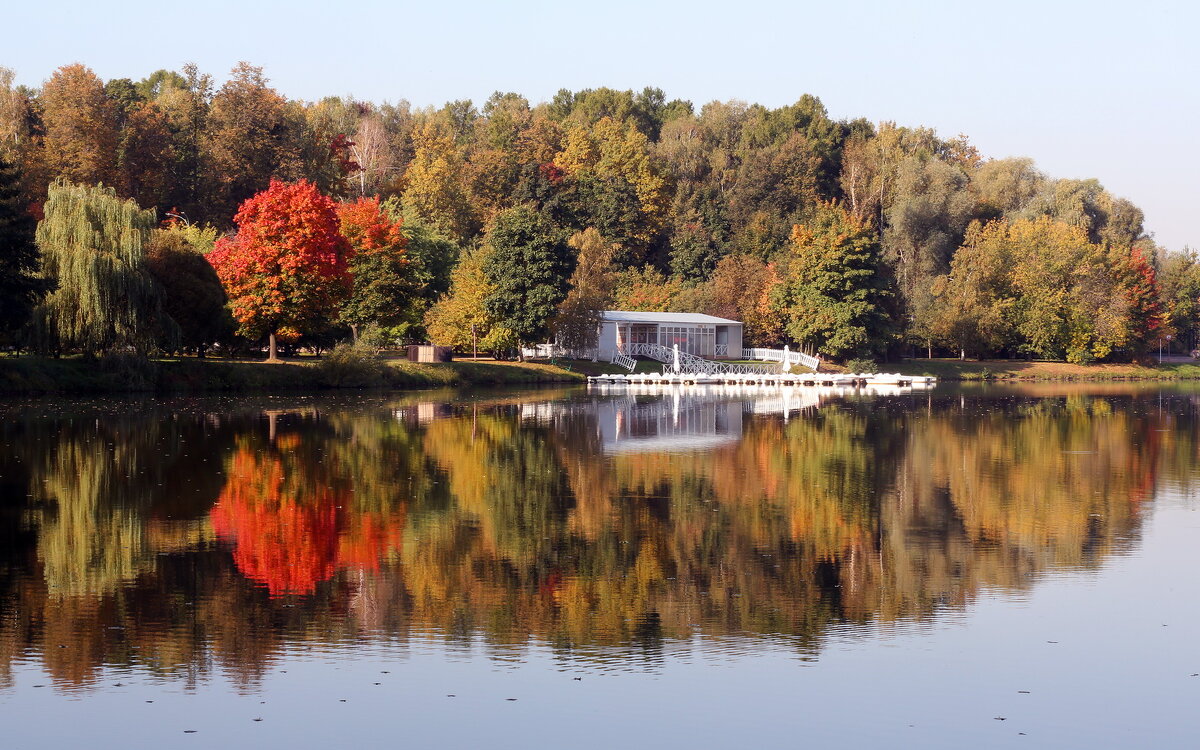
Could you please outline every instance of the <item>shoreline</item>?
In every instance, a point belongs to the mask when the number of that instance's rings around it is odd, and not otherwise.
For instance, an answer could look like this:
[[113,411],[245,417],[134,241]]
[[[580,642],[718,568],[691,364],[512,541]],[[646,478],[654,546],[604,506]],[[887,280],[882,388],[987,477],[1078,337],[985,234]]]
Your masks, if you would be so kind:
[[[544,362],[505,362],[490,360],[458,360],[447,363],[415,363],[397,359],[382,359],[370,370],[343,372],[320,366],[326,358],[301,357],[270,364],[262,360],[166,358],[140,362],[130,359],[84,361],[80,356],[56,359],[32,355],[0,356],[0,395],[74,395],[136,393],[177,394],[206,393],[260,393],[381,389],[398,391],[491,386],[585,383],[588,375],[626,372],[622,367],[588,361]],[[1151,367],[1128,364],[1073,365],[1068,363],[998,360],[970,361],[935,359],[882,363],[879,370],[915,376],[932,375],[942,382],[1163,382],[1200,380],[1200,363],[1169,363]]]
[[893,371],[907,375],[932,375],[943,381],[969,382],[974,381],[1001,382],[1072,382],[1085,381],[1096,382],[1200,380],[1200,363],[1184,362],[1172,362],[1150,366],[1114,363],[1079,365],[1064,362],[1009,360],[914,359],[880,365],[881,371]]
[[382,360],[367,370],[341,372],[319,367],[324,358],[305,357],[270,363],[260,360],[231,360],[216,358],[167,358],[142,361],[127,359],[86,361],[78,357],[58,359],[24,355],[0,357],[0,395],[72,395],[138,393],[173,394],[210,393],[259,393],[350,390],[411,390],[516,385],[585,383],[587,374],[551,364],[463,360],[436,364],[414,363],[402,360]]

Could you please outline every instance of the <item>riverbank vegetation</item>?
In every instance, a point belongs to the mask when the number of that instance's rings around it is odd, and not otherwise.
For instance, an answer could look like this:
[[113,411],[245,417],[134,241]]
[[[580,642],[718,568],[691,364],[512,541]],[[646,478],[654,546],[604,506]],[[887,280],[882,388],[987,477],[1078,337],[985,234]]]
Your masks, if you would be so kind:
[[474,361],[428,364],[392,359],[365,360],[343,357],[337,350],[320,358],[302,357],[279,363],[267,363],[260,360],[238,360],[183,358],[146,359],[134,356],[112,355],[90,361],[78,356],[57,359],[34,356],[0,357],[0,394],[72,394],[138,392],[264,392],[318,390],[332,388],[423,388],[489,386],[582,382],[586,375],[576,370],[545,363]]
[[498,92],[481,105],[455,100],[439,108],[328,97],[317,102],[290,101],[272,88],[261,69],[241,62],[222,85],[194,67],[104,82],[81,63],[61,67],[37,90],[13,85],[13,73],[0,71],[0,332],[9,346],[49,353],[226,354],[319,352],[363,333],[375,347],[431,339],[467,352],[515,354],[521,346],[553,338],[586,348],[602,308],[704,312],[746,321],[746,345],[804,348],[836,361],[939,354],[1064,360],[1076,364],[1143,361],[1160,343],[1190,350],[1200,321],[1200,260],[1192,250],[1160,248],[1145,229],[1141,209],[1090,179],[1054,179],[1025,158],[987,158],[963,135],[948,138],[926,128],[830,117],[820,100],[807,94],[788,106],[670,100],[660,89],[560,91],[551,101],[534,104],[515,92]]

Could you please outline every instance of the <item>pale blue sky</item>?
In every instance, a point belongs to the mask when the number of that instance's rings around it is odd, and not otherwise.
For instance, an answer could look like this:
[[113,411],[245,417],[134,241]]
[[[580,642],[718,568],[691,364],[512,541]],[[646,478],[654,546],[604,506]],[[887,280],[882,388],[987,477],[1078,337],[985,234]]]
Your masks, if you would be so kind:
[[518,91],[534,102],[549,99],[560,88],[659,86],[671,97],[696,103],[734,98],[778,107],[808,92],[822,98],[834,118],[858,117],[934,127],[946,137],[965,132],[987,157],[1030,156],[1053,177],[1093,177],[1145,209],[1148,229],[1167,247],[1200,246],[1200,227],[1194,207],[1200,152],[1193,139],[1200,108],[1196,49],[1200,13],[1194,4],[1177,0],[1063,2],[1014,0],[987,5],[963,1],[818,3],[748,0],[720,2],[490,2],[424,3],[363,1],[350,4],[216,0],[175,5],[139,0],[105,3],[69,1],[47,7],[25,2],[0,12],[7,28],[0,63],[17,71],[18,82],[38,86],[60,65],[82,61],[104,78],[139,77],[192,60],[220,82],[239,59],[262,65],[281,94],[310,100],[337,93],[375,101],[406,99],[419,106],[468,97],[480,103],[494,90]]

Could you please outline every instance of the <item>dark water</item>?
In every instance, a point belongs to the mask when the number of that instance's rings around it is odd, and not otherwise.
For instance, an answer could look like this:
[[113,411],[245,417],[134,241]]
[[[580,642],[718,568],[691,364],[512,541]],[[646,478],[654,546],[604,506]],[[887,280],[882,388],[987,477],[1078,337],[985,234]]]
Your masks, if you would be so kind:
[[481,394],[75,402],[40,400],[0,406],[0,747],[45,747],[614,747],[918,746],[923,747],[1195,747],[1200,729],[1200,517],[1197,513],[1200,389],[1034,386],[826,397],[769,390],[626,394],[576,390]]

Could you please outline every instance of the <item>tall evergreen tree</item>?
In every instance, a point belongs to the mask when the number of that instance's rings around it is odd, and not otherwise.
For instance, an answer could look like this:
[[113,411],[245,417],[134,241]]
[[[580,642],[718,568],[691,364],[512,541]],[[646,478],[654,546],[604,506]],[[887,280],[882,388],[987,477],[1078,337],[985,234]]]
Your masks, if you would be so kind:
[[57,282],[57,287],[38,308],[38,328],[44,347],[56,350],[79,349],[89,356],[118,347],[130,347],[145,354],[155,341],[161,313],[161,294],[145,263],[145,246],[156,221],[154,210],[142,210],[131,200],[121,201],[112,188],[78,185],[59,180],[50,185],[44,218],[36,229],[36,242],[42,254],[44,276]]
[[48,286],[44,280],[38,277],[39,257],[34,239],[36,222],[21,204],[19,192],[20,177],[17,168],[0,158],[0,333],[10,333],[24,325],[29,319],[34,305],[44,294]]
[[566,234],[530,206],[519,206],[499,214],[489,236],[490,251],[484,270],[494,292],[485,300],[488,310],[498,318],[501,325],[511,331],[521,344],[531,344],[548,336],[551,321],[559,305],[566,296],[570,278],[575,266],[575,257],[568,245]]
[[787,319],[786,332],[799,343],[834,357],[867,356],[884,351],[892,340],[892,326],[887,306],[891,298],[878,241],[873,231],[837,204],[820,204],[811,223],[793,228],[791,254],[787,261],[787,271],[777,297]]

